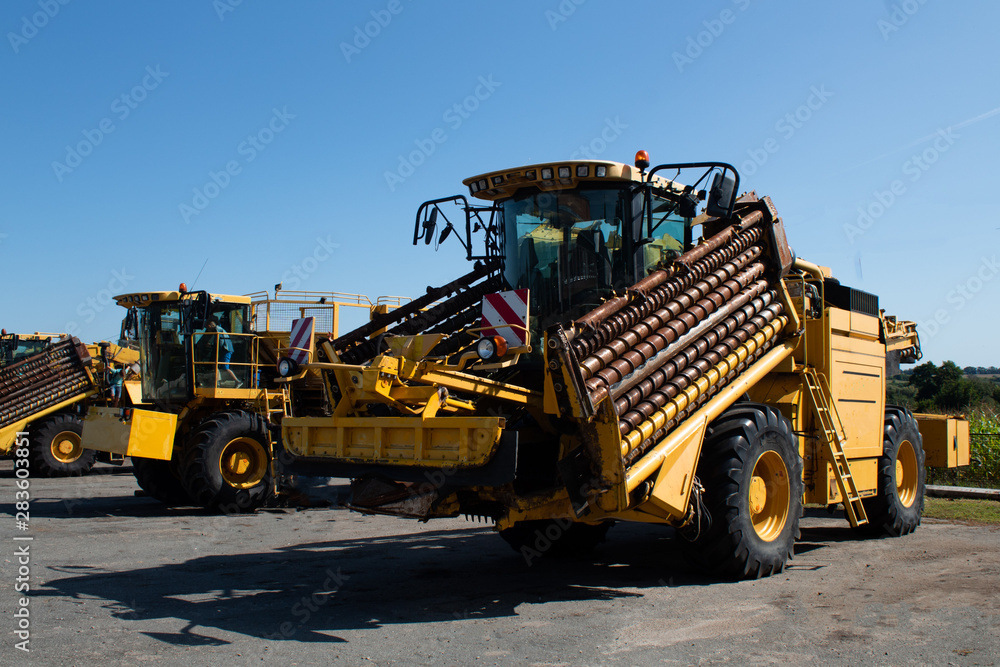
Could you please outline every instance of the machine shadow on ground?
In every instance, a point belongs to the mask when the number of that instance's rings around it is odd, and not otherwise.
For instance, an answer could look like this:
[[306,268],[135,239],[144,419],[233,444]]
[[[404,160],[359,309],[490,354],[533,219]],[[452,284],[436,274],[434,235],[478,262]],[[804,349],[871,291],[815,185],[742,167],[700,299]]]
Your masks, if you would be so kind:
[[511,550],[488,526],[366,538],[306,543],[265,552],[203,556],[173,564],[113,572],[59,568],[74,575],[49,581],[36,595],[103,600],[111,616],[126,620],[177,618],[187,624],[179,633],[146,633],[157,640],[180,645],[211,645],[226,641],[211,636],[214,629],[275,640],[310,642],[344,641],[339,632],[400,624],[444,622],[515,616],[520,605],[571,601],[584,602],[642,597],[644,588],[727,585],[692,572],[677,554],[670,530],[639,525],[618,525],[609,534],[608,541],[584,559],[527,559]]

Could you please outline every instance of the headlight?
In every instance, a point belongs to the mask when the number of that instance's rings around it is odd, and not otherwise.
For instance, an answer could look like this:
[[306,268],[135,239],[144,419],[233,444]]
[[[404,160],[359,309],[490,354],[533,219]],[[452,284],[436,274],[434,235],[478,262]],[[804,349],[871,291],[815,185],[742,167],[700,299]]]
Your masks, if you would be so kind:
[[277,364],[277,370],[280,377],[288,377],[297,374],[298,370],[298,364],[290,358],[285,357],[280,359]]
[[491,337],[483,337],[477,344],[476,351],[481,360],[486,361],[494,360],[502,357],[506,354],[508,346],[506,340],[501,336],[495,336]]

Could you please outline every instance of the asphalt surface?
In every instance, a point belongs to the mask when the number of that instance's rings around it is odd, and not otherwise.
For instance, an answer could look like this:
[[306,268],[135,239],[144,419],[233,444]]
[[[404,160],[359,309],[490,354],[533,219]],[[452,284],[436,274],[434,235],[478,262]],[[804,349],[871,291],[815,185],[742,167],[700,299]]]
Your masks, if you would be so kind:
[[[10,460],[0,464],[0,537],[4,544],[0,575],[0,664],[77,665],[238,665],[385,664],[482,665],[817,664],[932,664],[989,665],[1000,661],[1000,529],[927,520],[913,535],[897,539],[859,540],[841,517],[808,511],[794,561],[783,574],[759,581],[716,582],[690,571],[676,555],[671,530],[621,524],[610,531],[608,541],[587,559],[526,562],[486,526],[459,519],[422,523],[386,517],[367,517],[340,509],[270,510],[247,516],[211,516],[196,510],[167,510],[151,499],[136,496],[130,469],[101,468],[99,474],[73,479],[32,479],[28,530],[18,530]],[[30,545],[29,653],[18,650],[18,549]]]

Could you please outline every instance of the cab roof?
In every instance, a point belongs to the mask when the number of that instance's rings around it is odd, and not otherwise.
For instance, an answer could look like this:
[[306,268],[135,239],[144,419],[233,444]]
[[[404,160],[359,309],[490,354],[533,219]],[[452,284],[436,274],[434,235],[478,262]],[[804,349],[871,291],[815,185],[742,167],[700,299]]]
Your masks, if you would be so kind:
[[[536,187],[542,190],[557,190],[574,188],[582,182],[595,183],[614,181],[628,181],[639,183],[646,181],[643,174],[637,167],[619,162],[594,160],[568,160],[564,161],[543,163],[490,172],[464,179],[462,183],[468,187],[472,196],[489,201],[495,201],[513,196],[519,188]],[[654,175],[651,181],[659,187],[680,190],[682,186],[674,185],[673,181]]]
[[[133,307],[148,307],[154,303],[169,302],[176,302],[188,300],[194,300],[199,292],[161,291],[155,292],[142,292],[119,295],[114,297],[117,305],[128,308]],[[209,294],[212,302],[239,304],[250,304],[252,299],[248,296],[244,296],[217,294]]]

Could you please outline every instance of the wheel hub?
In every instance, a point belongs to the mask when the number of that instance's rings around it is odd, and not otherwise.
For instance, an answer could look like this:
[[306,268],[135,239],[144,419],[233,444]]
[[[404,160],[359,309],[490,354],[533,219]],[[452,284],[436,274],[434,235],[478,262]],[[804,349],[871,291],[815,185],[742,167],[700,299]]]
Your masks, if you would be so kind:
[[780,454],[772,449],[761,454],[754,466],[748,492],[749,508],[754,529],[759,538],[769,542],[778,538],[783,530],[788,518],[791,497],[787,468]]
[[763,511],[767,497],[767,492],[765,480],[762,477],[754,476],[751,481],[750,492],[750,506],[752,514],[756,515]]
[[246,489],[254,487],[264,479],[268,466],[268,455],[262,444],[251,438],[238,438],[229,442],[225,447],[220,458],[220,471],[225,482],[233,487]]
[[908,439],[900,443],[897,453],[895,468],[896,491],[901,504],[906,507],[911,507],[917,498],[918,475],[916,453],[913,445]]
[[53,439],[50,447],[53,457],[62,463],[71,463],[79,459],[83,452],[80,435],[70,431],[64,431],[57,434]]

